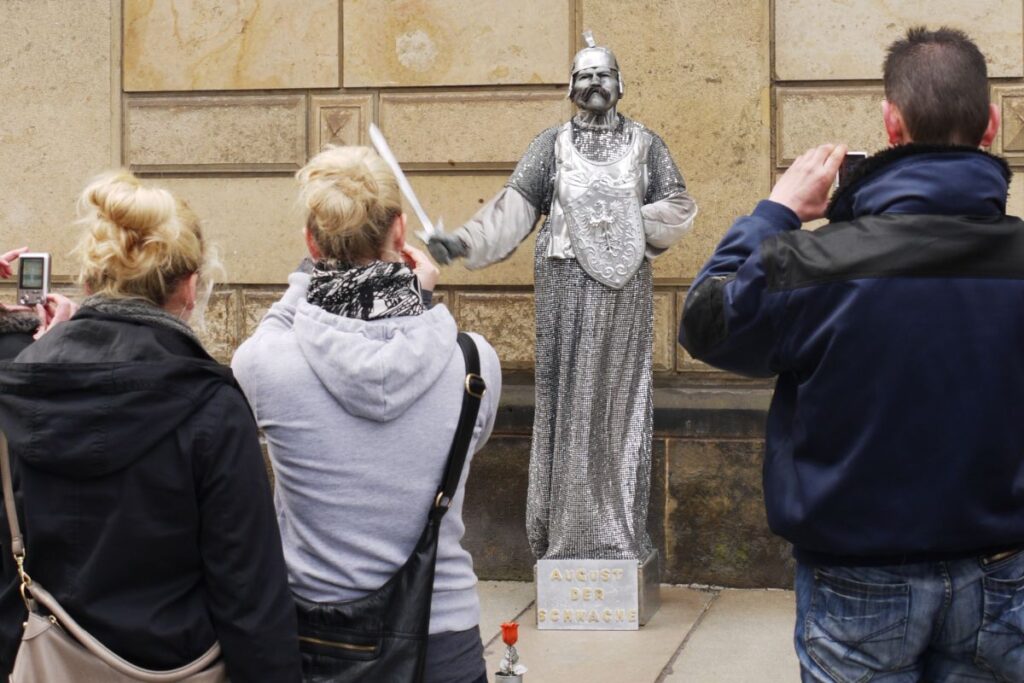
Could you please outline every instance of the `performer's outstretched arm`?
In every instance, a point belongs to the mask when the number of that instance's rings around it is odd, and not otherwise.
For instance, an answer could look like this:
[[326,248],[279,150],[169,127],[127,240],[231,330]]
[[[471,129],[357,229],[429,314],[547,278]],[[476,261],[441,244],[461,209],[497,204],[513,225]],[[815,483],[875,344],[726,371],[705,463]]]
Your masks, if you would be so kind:
[[554,146],[558,126],[543,131],[533,140],[504,188],[461,227],[449,234],[431,238],[427,246],[435,259],[444,266],[455,258],[466,257],[466,268],[477,269],[508,258],[516,248],[532,231],[541,215],[550,209],[553,186]]
[[506,187],[480,209],[476,214],[453,234],[462,240],[468,251],[465,264],[468,269],[478,269],[508,258],[533,229],[540,215],[539,210],[533,205],[518,191],[510,187]]

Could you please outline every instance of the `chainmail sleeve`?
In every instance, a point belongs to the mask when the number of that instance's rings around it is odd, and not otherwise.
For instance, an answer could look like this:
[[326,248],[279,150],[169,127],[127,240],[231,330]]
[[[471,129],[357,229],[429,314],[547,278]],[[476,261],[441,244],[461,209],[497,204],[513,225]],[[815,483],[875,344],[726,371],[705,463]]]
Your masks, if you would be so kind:
[[649,171],[649,182],[645,198],[644,204],[650,204],[681,193],[686,192],[686,185],[683,177],[671,155],[667,146],[660,136],[647,129],[653,139],[648,152],[647,164]]
[[555,143],[560,126],[555,126],[545,130],[535,137],[505,185],[516,190],[542,214],[547,215],[550,210],[553,195],[556,170],[555,157]]

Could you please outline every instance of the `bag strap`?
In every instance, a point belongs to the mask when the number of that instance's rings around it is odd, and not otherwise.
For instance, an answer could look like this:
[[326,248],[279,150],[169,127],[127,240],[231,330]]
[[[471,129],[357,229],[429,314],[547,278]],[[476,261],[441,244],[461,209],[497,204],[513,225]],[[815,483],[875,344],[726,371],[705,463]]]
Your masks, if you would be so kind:
[[12,542],[11,548],[17,562],[19,557],[23,559],[25,553],[23,539],[20,529],[14,498],[10,461],[6,436],[0,431],[0,473],[2,473],[2,480],[4,501]]
[[445,473],[431,512],[433,518],[440,520],[450,507],[457,490],[469,449],[481,401],[486,389],[486,384],[480,374],[480,362],[478,350],[475,343],[468,334],[459,332],[457,341],[465,360],[466,375],[465,379],[462,405],[459,420],[449,453]]
[[18,517],[13,488],[12,472],[7,439],[4,433],[0,431],[0,477],[2,477],[2,486],[5,510],[11,537],[11,551],[16,565],[20,580],[20,592],[27,609],[31,612],[35,610],[35,602],[27,591],[33,582],[25,571],[24,566],[26,552]]
[[21,582],[20,590],[29,612],[36,612],[36,600],[56,619],[58,623],[86,649],[116,671],[135,680],[157,683],[171,683],[204,671],[221,656],[220,642],[215,642],[208,651],[197,659],[179,668],[165,671],[155,671],[135,666],[109,649],[82,627],[68,614],[54,597],[39,584],[35,584],[24,570],[25,548],[15,505],[9,451],[6,436],[0,431],[0,475],[2,482],[5,509],[12,540],[12,553],[16,562]]

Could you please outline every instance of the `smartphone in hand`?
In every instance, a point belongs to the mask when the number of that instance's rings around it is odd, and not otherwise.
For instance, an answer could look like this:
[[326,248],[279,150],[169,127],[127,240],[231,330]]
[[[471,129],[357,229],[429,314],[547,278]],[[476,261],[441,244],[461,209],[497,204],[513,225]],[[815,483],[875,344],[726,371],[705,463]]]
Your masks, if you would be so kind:
[[868,157],[867,152],[861,151],[849,151],[845,156],[840,166],[836,179],[835,187],[838,189],[847,185],[851,176],[856,168]]

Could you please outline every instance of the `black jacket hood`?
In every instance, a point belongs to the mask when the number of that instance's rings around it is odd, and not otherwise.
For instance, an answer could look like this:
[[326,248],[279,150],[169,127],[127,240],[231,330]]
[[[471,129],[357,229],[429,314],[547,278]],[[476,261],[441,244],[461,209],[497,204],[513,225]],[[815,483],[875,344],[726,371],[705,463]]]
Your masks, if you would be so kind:
[[13,453],[32,466],[61,476],[82,479],[104,476],[125,467],[147,454],[156,444],[172,435],[225,385],[235,385],[230,369],[211,359],[200,344],[183,333],[156,323],[113,315],[84,307],[72,320],[59,326],[26,349],[12,362],[0,363],[0,428],[6,433]]

